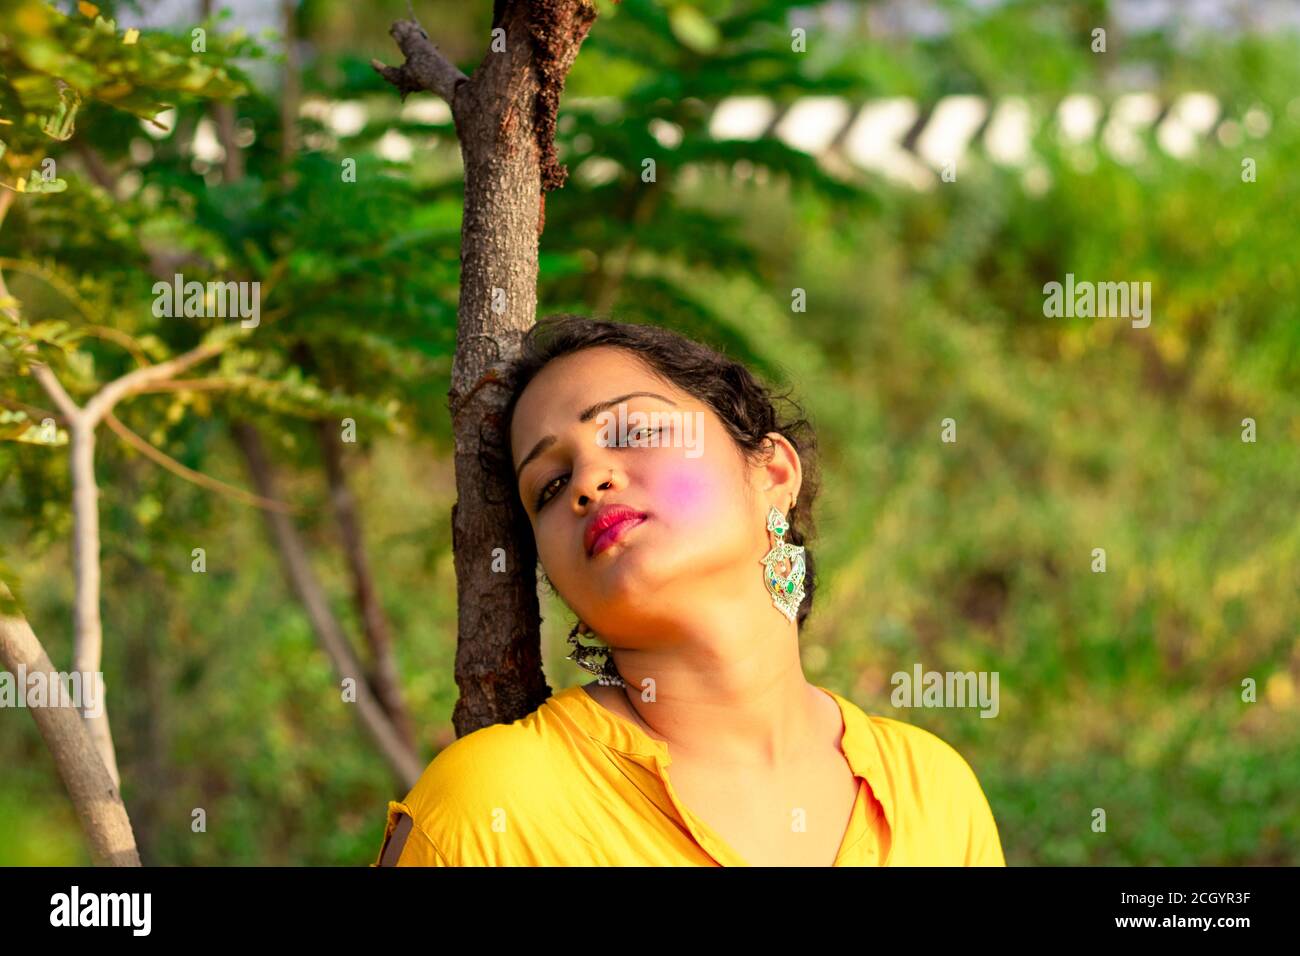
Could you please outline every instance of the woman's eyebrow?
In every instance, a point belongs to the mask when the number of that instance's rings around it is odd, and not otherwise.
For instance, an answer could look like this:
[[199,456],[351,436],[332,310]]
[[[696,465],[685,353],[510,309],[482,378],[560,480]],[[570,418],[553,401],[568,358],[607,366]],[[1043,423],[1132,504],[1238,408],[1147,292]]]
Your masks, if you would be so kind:
[[[597,414],[633,397],[643,396],[656,398],[676,407],[677,403],[660,394],[646,391],[636,391],[598,402],[583,410],[577,420],[582,423],[590,420]],[[556,435],[548,435],[539,441],[521,462],[516,471],[517,482],[523,469],[536,457],[557,440]]]

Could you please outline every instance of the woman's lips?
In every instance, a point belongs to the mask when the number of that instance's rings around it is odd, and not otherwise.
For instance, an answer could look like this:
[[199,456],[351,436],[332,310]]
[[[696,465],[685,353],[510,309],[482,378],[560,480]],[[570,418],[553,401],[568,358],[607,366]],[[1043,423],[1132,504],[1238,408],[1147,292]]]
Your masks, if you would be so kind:
[[593,545],[590,556],[594,557],[620,539],[630,529],[648,520],[648,516],[630,516],[605,529],[596,539]]

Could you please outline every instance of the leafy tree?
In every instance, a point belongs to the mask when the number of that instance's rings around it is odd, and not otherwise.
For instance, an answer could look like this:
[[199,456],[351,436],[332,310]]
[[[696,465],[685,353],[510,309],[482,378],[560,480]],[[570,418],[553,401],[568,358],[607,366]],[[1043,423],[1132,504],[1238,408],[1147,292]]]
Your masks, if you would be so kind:
[[[173,97],[227,95],[242,89],[240,77],[224,65],[233,50],[217,46],[208,62],[184,50],[178,37],[142,42],[138,30],[119,35],[114,21],[102,19],[92,4],[82,4],[83,18],[69,18],[37,0],[6,0],[0,7],[0,103],[5,137],[1,144],[0,225],[19,196],[61,194],[68,184],[57,176],[57,159],[41,156],[51,145],[71,139],[82,104],[93,102],[150,119]],[[87,676],[100,670],[101,649],[98,491],[94,471],[95,433],[101,421],[111,420],[116,403],[224,351],[235,337],[228,328],[212,329],[190,350],[169,354],[162,342],[134,343],[139,369],[101,380],[78,346],[93,330],[65,320],[29,318],[0,275],[0,305],[7,320],[0,342],[0,366],[9,374],[30,374],[54,404],[65,430],[60,443],[55,415],[45,413],[38,428],[26,402],[17,402],[18,421],[11,421],[5,436],[49,445],[70,444],[77,590],[73,670]],[[37,707],[38,723],[73,797],[97,859],[108,864],[139,864],[134,842],[117,790],[119,781],[106,705],[94,712],[83,710],[86,723]],[[48,665],[48,658],[10,600],[4,620],[3,663],[13,671],[20,664]],[[67,287],[52,269],[34,271],[62,294]],[[114,795],[107,806],[96,806],[95,794],[106,790]],[[68,391],[90,393],[90,399],[79,405]],[[80,305],[85,298],[74,291],[71,304]]]

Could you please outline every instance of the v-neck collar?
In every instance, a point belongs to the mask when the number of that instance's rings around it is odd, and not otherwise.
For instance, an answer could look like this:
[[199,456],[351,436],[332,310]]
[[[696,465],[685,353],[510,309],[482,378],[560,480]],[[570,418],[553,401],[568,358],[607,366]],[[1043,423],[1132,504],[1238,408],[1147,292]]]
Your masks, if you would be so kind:
[[[594,740],[632,759],[657,773],[673,805],[697,842],[719,863],[732,866],[750,865],[705,822],[689,810],[677,796],[665,769],[672,763],[667,743],[650,737],[642,728],[601,704],[580,685],[574,685],[555,694],[546,702],[560,707]],[[835,700],[842,717],[841,749],[859,784],[851,818],[833,865],[839,865],[842,858],[865,834],[853,831],[859,815],[858,803],[867,798],[862,786],[881,804],[887,826],[893,831],[893,810],[876,733],[867,715],[849,700],[819,685],[813,685]]]

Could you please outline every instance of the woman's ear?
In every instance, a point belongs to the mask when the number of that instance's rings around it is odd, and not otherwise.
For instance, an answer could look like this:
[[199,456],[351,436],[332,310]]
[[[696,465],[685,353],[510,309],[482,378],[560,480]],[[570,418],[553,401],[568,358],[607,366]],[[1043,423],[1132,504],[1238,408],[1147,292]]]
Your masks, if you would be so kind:
[[791,442],[779,432],[770,432],[764,437],[769,447],[769,453],[765,462],[760,468],[761,478],[758,486],[767,500],[784,512],[797,497],[801,487],[802,471],[798,453]]

